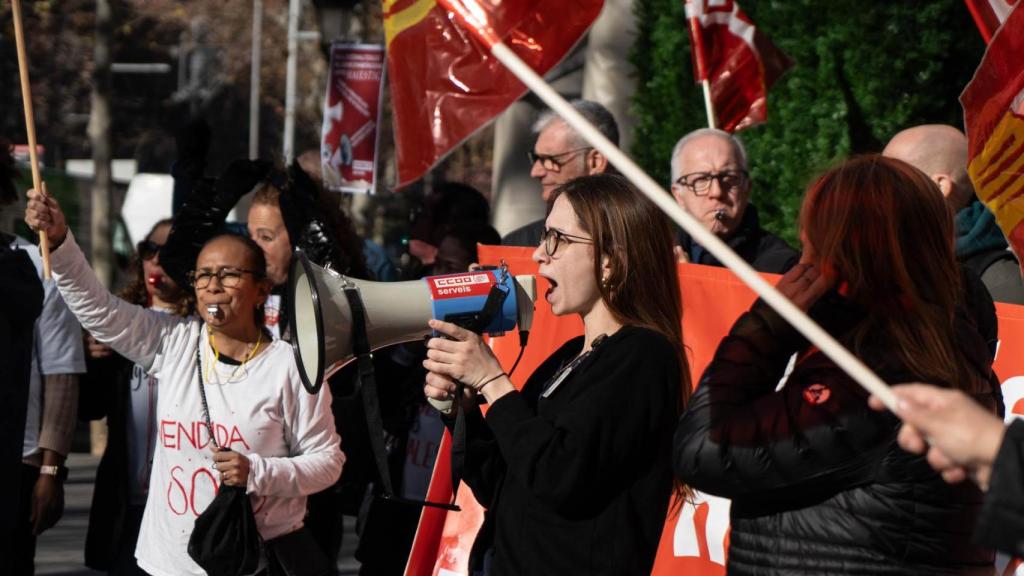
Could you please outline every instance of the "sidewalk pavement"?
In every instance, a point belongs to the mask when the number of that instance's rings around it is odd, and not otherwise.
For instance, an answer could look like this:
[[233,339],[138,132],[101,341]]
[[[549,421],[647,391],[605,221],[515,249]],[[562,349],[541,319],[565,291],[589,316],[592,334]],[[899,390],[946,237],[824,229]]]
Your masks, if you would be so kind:
[[[95,475],[99,459],[88,454],[74,453],[68,457],[69,477],[65,486],[65,510],[62,518],[55,527],[46,532],[38,539],[35,560],[36,574],[42,576],[93,576],[104,574],[84,567],[84,546]],[[341,553],[338,560],[338,576],[352,576],[358,574],[359,564],[353,557],[357,540],[354,534],[355,518],[345,517],[345,536]]]

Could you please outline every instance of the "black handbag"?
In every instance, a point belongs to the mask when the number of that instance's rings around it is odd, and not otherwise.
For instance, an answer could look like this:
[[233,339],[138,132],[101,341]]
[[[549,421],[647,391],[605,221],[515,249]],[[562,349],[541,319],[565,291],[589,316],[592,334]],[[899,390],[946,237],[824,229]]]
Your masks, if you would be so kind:
[[[244,487],[227,486],[222,484],[214,500],[197,518],[190,536],[187,550],[190,557],[211,576],[242,576],[255,573],[258,568],[262,549],[262,540],[257,528],[251,503]],[[201,340],[197,345],[196,356],[203,412],[211,440],[216,445],[216,438],[213,432],[202,374],[200,356]]]
[[188,555],[211,576],[242,576],[255,573],[258,568],[261,554],[261,539],[258,532],[252,507],[244,488],[222,485],[215,499],[196,520],[188,545]]

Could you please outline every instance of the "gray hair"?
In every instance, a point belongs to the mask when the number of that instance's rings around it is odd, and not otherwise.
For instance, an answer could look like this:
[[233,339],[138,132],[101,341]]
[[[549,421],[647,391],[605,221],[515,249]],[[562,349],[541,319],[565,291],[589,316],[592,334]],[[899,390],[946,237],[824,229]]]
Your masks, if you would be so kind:
[[[603,135],[618,147],[619,141],[619,132],[616,120],[609,110],[599,103],[582,99],[577,99],[570,102],[571,106],[589,122]],[[553,110],[548,109],[542,113],[531,129],[536,136],[555,121],[564,122]],[[575,141],[574,146],[586,146],[578,134],[569,127]]]
[[742,143],[737,137],[730,133],[719,129],[709,128],[702,128],[693,131],[685,135],[678,141],[673,149],[671,159],[671,174],[672,182],[675,182],[681,175],[681,168],[679,160],[682,151],[688,143],[700,137],[712,135],[725,139],[731,143],[736,152],[741,168],[745,170],[749,169],[748,159],[746,151]]

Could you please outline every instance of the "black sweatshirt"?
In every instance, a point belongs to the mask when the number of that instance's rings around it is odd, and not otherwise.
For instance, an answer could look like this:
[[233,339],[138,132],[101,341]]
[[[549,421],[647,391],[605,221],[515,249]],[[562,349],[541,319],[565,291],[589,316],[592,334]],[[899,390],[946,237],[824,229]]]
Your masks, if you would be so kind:
[[528,380],[522,391],[505,395],[491,406],[484,421],[478,409],[467,412],[467,452],[465,478],[478,500],[492,511],[495,524],[495,553],[492,574],[650,574],[666,516],[672,485],[670,466],[671,440],[680,405],[680,370],[675,350],[667,339],[652,330],[626,326],[604,340],[545,398],[540,395],[550,380],[582,350],[582,336],[569,341],[543,363]]

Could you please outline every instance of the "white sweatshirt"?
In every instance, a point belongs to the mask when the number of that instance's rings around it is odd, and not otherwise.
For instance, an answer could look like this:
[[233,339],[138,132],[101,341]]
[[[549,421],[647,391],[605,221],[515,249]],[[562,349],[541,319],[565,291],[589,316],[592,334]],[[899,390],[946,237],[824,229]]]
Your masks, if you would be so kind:
[[[223,364],[211,367],[213,356],[203,323],[194,317],[185,319],[145,309],[112,296],[99,283],[70,232],[62,245],[51,253],[53,275],[67,305],[91,334],[159,379],[161,388],[157,406],[158,439],[147,500],[136,551],[139,567],[156,576],[206,573],[187,555],[187,545],[196,517],[210,504],[219,488],[220,476],[213,468],[211,445],[202,410],[195,351],[198,344],[205,378],[208,369],[211,375],[205,386],[217,443],[247,456],[251,466],[247,487],[261,535],[266,540],[292,532],[302,526],[307,496],[331,486],[339,477],[344,461],[330,408],[332,399],[326,386],[316,397],[304,391],[289,344],[278,340],[248,362],[228,384],[228,376],[236,368]],[[219,372],[221,385],[212,373]]]

